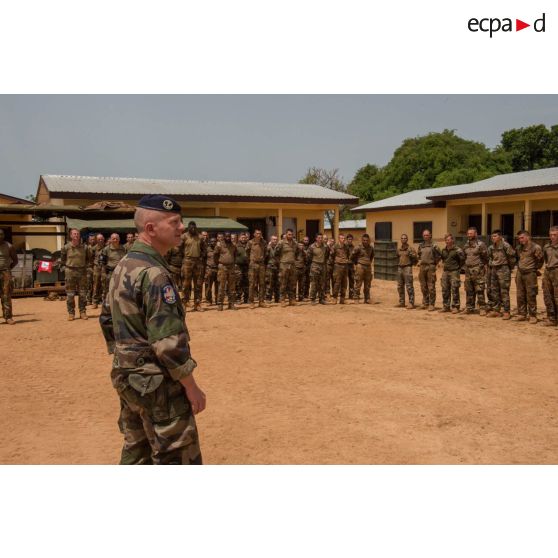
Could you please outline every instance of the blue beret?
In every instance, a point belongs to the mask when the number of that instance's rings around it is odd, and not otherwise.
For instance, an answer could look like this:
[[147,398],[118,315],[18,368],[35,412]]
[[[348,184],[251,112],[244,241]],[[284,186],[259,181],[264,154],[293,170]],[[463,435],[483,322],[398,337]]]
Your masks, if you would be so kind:
[[138,207],[151,210],[163,211],[168,212],[181,213],[181,208],[179,204],[173,199],[163,195],[146,195],[141,198],[138,203]]

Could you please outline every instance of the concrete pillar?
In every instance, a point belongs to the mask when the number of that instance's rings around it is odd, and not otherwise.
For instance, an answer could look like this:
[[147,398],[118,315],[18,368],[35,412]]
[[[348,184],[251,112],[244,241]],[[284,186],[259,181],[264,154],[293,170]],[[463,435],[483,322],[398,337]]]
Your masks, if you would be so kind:
[[219,207],[215,207],[215,216],[218,217],[220,216],[220,209]]
[[490,233],[487,230],[487,208],[486,206],[487,204],[483,202],[481,205],[481,236],[485,236]]
[[280,239],[283,232],[283,212],[282,208],[278,208],[277,221],[277,235],[279,239]]
[[339,227],[340,215],[339,208],[337,205],[334,210],[334,221],[333,225],[334,225],[333,229],[334,239],[337,241],[339,237]]
[[524,229],[530,232],[531,232],[532,219],[531,204],[531,200],[527,199],[526,199],[524,203]]

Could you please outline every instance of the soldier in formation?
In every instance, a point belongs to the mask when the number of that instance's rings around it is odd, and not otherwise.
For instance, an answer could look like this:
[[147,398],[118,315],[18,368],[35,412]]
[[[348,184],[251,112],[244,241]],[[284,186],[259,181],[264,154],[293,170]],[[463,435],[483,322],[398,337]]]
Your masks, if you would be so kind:
[[13,245],[5,240],[5,234],[3,229],[0,229],[0,291],[2,311],[5,322],[10,325],[14,325],[12,305],[12,279],[11,270],[17,265],[18,261],[17,255]]
[[298,246],[299,249],[295,261],[296,285],[296,299],[300,302],[304,301],[305,295],[304,297],[306,274],[306,252],[303,243],[299,241]]
[[193,283],[194,297],[194,311],[203,311],[201,304],[201,297],[204,278],[204,272],[206,257],[206,244],[199,233],[195,222],[191,220],[188,224],[188,230],[182,235],[182,239],[184,252],[182,267],[183,293],[186,306],[190,305],[189,304]]
[[295,307],[296,271],[295,263],[299,250],[298,243],[293,239],[294,234],[292,229],[288,228],[285,234],[285,238],[278,242],[277,247],[274,253],[279,265],[280,301],[282,306],[290,305]]
[[266,271],[266,282],[267,286],[266,299],[270,302],[278,303],[280,298],[279,269],[279,265],[276,257],[276,253],[278,245],[278,238],[276,235],[272,235],[268,247],[268,261]]
[[339,233],[339,238],[337,243],[334,243],[329,256],[333,264],[333,297],[331,302],[335,304],[339,303],[344,305],[347,289],[348,270],[350,257],[350,250],[345,241],[345,235]]
[[326,304],[326,294],[327,264],[329,251],[323,240],[323,236],[317,233],[315,242],[309,246],[307,254],[307,261],[310,268],[310,281],[309,296],[312,304]]
[[419,245],[418,253],[419,265],[419,279],[422,295],[422,304],[421,309],[431,311],[435,311],[436,291],[436,268],[441,258],[441,252],[438,246],[432,242],[432,236],[430,230],[426,230],[422,232],[423,241]]
[[465,261],[464,265],[465,275],[466,307],[465,311],[468,315],[473,313],[476,305],[478,305],[481,316],[485,316],[487,312],[487,306],[485,298],[486,278],[488,259],[488,251],[485,243],[478,239],[478,230],[474,227],[470,227],[467,232],[467,240],[463,248],[465,255]]
[[214,253],[214,261],[218,271],[217,271],[219,287],[218,298],[218,310],[223,311],[225,295],[227,296],[228,302],[228,308],[232,310],[236,310],[235,301],[236,296],[235,285],[235,271],[234,269],[236,257],[236,247],[232,241],[231,233],[225,233],[222,242],[217,243]]
[[247,254],[249,265],[249,301],[251,310],[255,308],[255,298],[257,294],[259,307],[267,307],[265,300],[266,287],[265,283],[266,277],[266,261],[268,257],[268,247],[262,236],[262,231],[257,228],[254,232],[254,238],[247,243]]
[[558,325],[558,226],[552,226],[549,231],[550,241],[543,248],[543,253],[545,266],[545,270],[543,278],[543,293],[547,314],[547,319],[543,324],[547,326],[554,326]]
[[408,236],[405,234],[401,234],[401,245],[398,249],[397,287],[399,299],[398,307],[405,307],[405,291],[406,289],[408,300],[407,309],[415,309],[415,297],[413,279],[413,274],[412,267],[418,263],[418,257],[414,248],[408,244]]
[[358,303],[360,302],[360,295],[361,287],[363,287],[363,296],[365,304],[371,304],[370,292],[372,277],[372,264],[374,257],[374,249],[371,243],[370,237],[366,232],[362,237],[360,245],[356,246],[351,255],[352,261],[356,267],[355,272],[355,285],[353,293],[354,300]]
[[240,303],[248,303],[249,293],[249,278],[248,280],[249,263],[247,253],[247,238],[245,233],[241,233],[238,237],[236,245],[235,272],[236,294],[236,300]]
[[446,245],[442,250],[441,254],[441,258],[443,262],[443,272],[441,281],[443,304],[442,312],[446,312],[459,313],[460,309],[460,294],[459,294],[461,282],[460,277],[461,269],[465,261],[465,254],[463,250],[456,245],[452,234],[447,233],[444,238]]
[[211,238],[208,242],[207,247],[205,273],[204,283],[206,303],[210,304],[217,303],[218,297],[217,266],[214,259],[214,253],[217,242],[216,238]]
[[488,318],[501,317],[505,320],[511,319],[510,295],[511,273],[516,261],[516,253],[513,247],[503,239],[502,230],[494,230],[491,236],[492,244],[488,247],[489,291],[488,302],[490,310],[487,314]]
[[104,285],[103,290],[103,301],[106,296],[109,286],[113,271],[118,263],[126,254],[126,249],[120,243],[120,237],[118,233],[112,233],[109,239],[109,243],[101,250],[100,259],[101,264],[103,267],[102,274],[103,272],[103,281]]

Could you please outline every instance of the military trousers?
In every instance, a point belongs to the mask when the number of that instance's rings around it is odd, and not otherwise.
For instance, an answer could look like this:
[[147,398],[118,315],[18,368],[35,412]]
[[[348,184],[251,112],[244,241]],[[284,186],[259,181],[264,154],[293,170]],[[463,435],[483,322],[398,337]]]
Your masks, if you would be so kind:
[[304,298],[308,298],[309,297],[310,279],[310,266],[306,265],[305,269],[304,290]]
[[354,263],[349,263],[347,269],[347,274],[348,294],[349,298],[354,298],[355,285],[356,275],[356,269]]
[[175,285],[180,288],[182,284],[181,277],[181,267],[174,266],[169,264],[169,270],[170,268],[172,278]]
[[254,303],[256,295],[259,302],[263,304],[265,297],[266,269],[265,262],[254,262],[249,264],[249,294],[248,298],[250,303]]
[[548,319],[555,322],[558,318],[558,268],[550,269],[546,268],[543,277],[543,295]]
[[87,303],[90,304],[93,300],[93,280],[94,272],[92,267],[88,267],[87,270]]
[[206,266],[205,277],[205,300],[212,305],[213,301],[217,302],[218,298],[218,286],[217,275],[218,269],[214,266]]
[[414,290],[412,266],[408,265],[409,266],[400,266],[397,270],[397,287],[399,299],[399,304],[404,305],[405,303],[405,289],[407,292],[408,300],[411,305],[415,305],[415,294]]
[[204,277],[204,263],[200,257],[184,257],[182,268],[182,285],[185,301],[189,302],[192,290],[192,285],[193,283],[194,295],[194,303],[197,304],[201,303],[201,299]]
[[0,270],[0,291],[2,310],[4,319],[8,320],[13,318],[12,307],[12,276],[10,270]]
[[348,271],[348,264],[341,264],[335,263],[333,269],[333,298],[336,299],[339,297],[342,302],[345,298],[347,289]]
[[266,284],[267,288],[266,293],[266,297],[269,301],[273,301],[278,302],[280,297],[279,273],[279,269],[274,266],[268,266],[266,270]]
[[504,312],[510,313],[510,299],[511,271],[508,265],[503,265],[501,266],[493,266],[489,268],[489,282],[490,286],[489,295],[489,305],[491,310],[499,312],[503,308]]
[[334,285],[334,274],[333,276],[334,269],[334,265],[332,264],[327,264],[326,266],[325,287],[326,294],[330,295],[331,294],[333,293]]
[[87,282],[87,273],[85,268],[77,268],[71,269],[66,266],[65,275],[65,283],[67,312],[71,315],[75,315],[75,297],[78,296],[78,305],[80,314],[86,312]]
[[363,293],[364,301],[370,301],[370,292],[372,277],[372,270],[371,265],[356,264],[355,275],[355,284],[353,292],[353,298],[359,301],[360,297],[361,288],[363,288]]
[[442,274],[441,283],[444,310],[445,309],[455,308],[460,309],[460,289],[461,283],[459,270],[448,271],[444,270]]
[[476,266],[472,267],[465,267],[465,280],[466,302],[466,309],[470,311],[474,310],[477,303],[480,310],[486,309],[485,291],[486,287],[486,272],[484,266]]
[[223,305],[226,293],[229,304],[234,304],[236,297],[235,275],[234,264],[229,265],[219,264],[217,273],[219,286],[218,289],[218,304]]
[[104,291],[105,287],[105,272],[101,266],[94,266],[93,271],[93,283],[92,302],[95,304],[100,304],[103,300]]
[[293,263],[280,263],[279,268],[280,296],[280,301],[294,301],[296,297],[296,280],[297,280],[295,264]]
[[436,265],[432,264],[420,265],[419,275],[419,279],[422,295],[422,305],[426,306],[430,305],[434,306],[436,299]]
[[325,298],[326,265],[322,263],[312,262],[310,268],[310,279],[309,296],[312,301],[315,301],[317,296],[319,301],[323,302]]
[[249,268],[248,264],[244,265],[239,265],[235,264],[235,273],[236,295],[236,300],[239,302],[248,302],[249,296]]
[[142,394],[130,385],[127,375],[120,369],[114,368],[111,374],[112,383],[120,398],[120,415],[118,421],[119,429],[125,439],[121,453],[120,465],[176,465],[203,464],[196,423],[183,387],[180,383],[165,376],[162,382],[154,391]]
[[515,280],[516,280],[516,290],[518,315],[523,316],[537,317],[537,303],[536,299],[538,292],[538,283],[536,271],[529,271],[525,272],[518,269]]
[[296,293],[298,301],[302,301],[304,299],[305,283],[305,267],[301,268],[297,267],[296,270]]

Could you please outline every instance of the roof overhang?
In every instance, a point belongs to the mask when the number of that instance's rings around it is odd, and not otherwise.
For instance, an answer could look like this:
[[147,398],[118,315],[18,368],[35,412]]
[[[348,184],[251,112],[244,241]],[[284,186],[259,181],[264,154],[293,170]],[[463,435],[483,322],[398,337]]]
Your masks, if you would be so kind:
[[527,193],[547,192],[552,191],[558,191],[558,184],[554,185],[550,185],[527,187],[499,190],[469,192],[456,194],[429,195],[428,199],[435,201],[470,198],[485,197],[490,197],[522,194]]
[[388,206],[377,208],[373,208],[363,209],[355,208],[350,211],[369,213],[398,210],[402,211],[407,210],[423,209],[440,208],[445,208],[445,201],[440,201],[442,202],[438,202],[427,204],[421,204],[401,206]]

